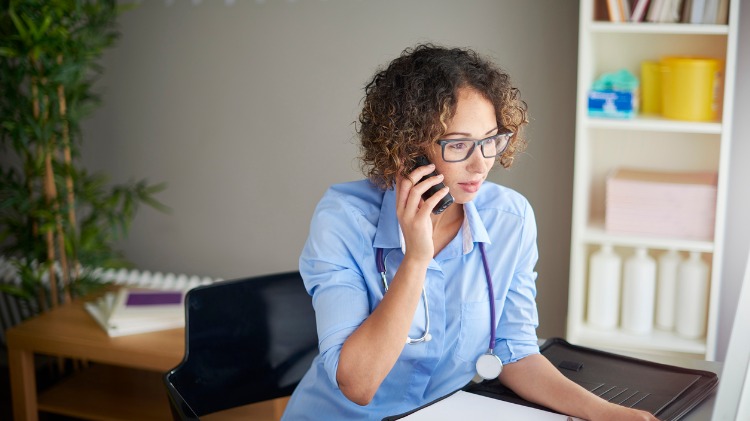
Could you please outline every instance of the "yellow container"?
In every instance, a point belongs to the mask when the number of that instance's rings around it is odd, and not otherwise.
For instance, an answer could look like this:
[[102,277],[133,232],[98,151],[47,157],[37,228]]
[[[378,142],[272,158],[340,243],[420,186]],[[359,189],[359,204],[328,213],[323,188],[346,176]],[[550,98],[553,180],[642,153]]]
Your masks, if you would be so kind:
[[707,58],[677,57],[667,57],[660,60],[661,67],[662,113],[664,117],[673,119],[693,121],[715,121],[719,119],[720,112],[719,108],[722,83],[722,64],[719,60]]
[[641,101],[640,112],[646,114],[661,114],[661,86],[660,63],[653,61],[643,61],[641,64]]

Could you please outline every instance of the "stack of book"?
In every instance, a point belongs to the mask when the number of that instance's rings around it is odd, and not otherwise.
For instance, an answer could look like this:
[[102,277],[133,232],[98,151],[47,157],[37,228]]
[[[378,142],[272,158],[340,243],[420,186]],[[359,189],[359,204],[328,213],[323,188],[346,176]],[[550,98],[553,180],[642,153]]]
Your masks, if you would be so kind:
[[605,15],[610,22],[641,22],[645,21],[657,23],[723,24],[727,24],[728,20],[729,0],[599,0],[597,14],[600,18]]
[[110,337],[141,333],[184,327],[185,321],[184,300],[185,292],[177,290],[161,290],[130,288],[121,288],[114,292],[108,292],[95,300],[84,304],[85,308]]
[[605,226],[607,231],[616,233],[663,236],[699,240],[711,240],[714,234],[717,174],[709,172],[664,172],[630,169],[617,169],[606,178],[606,190]]

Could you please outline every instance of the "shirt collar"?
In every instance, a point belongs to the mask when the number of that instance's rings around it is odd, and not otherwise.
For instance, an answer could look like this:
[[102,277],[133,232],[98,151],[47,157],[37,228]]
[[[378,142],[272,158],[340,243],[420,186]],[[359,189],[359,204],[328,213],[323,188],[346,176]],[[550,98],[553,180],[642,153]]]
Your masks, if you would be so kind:
[[373,242],[373,248],[393,249],[401,247],[400,230],[396,214],[396,198],[395,189],[387,189],[383,195],[377,228]]
[[[403,239],[403,235],[398,222],[395,210],[396,206],[396,196],[395,189],[389,189],[385,191],[382,203],[376,232],[373,241],[373,247],[386,249],[401,248],[405,253],[405,243]],[[473,202],[464,203],[464,219],[462,227],[463,237],[463,250],[464,254],[469,253],[473,248],[475,242],[481,242],[491,244],[490,239],[485,226]]]
[[466,254],[473,250],[474,244],[479,242],[491,244],[490,237],[473,201],[464,204],[464,216],[465,214],[462,230],[464,232],[463,243],[464,254]]

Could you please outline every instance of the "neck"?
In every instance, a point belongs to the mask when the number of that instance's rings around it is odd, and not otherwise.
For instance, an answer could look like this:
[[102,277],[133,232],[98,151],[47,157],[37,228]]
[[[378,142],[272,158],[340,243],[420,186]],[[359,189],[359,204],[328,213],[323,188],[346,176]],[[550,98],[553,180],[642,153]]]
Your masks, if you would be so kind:
[[437,232],[457,225],[460,226],[464,216],[464,209],[462,204],[453,204],[447,208],[444,212],[438,215],[431,214],[431,218],[433,226],[433,232]]
[[455,237],[460,229],[464,217],[463,205],[454,203],[450,206],[444,212],[439,215],[431,215],[433,226],[434,257]]

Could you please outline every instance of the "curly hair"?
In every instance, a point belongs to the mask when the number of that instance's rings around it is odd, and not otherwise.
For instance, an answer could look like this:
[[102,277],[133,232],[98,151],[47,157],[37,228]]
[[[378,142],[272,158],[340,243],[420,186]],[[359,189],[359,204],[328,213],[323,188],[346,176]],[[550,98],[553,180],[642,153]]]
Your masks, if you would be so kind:
[[498,126],[508,128],[514,133],[505,152],[497,158],[505,169],[512,165],[515,155],[525,149],[526,143],[520,131],[527,122],[527,105],[520,97],[519,90],[512,86],[508,74],[472,50],[467,49],[438,47],[432,44],[423,44],[405,50],[384,69],[378,71],[365,88],[364,104],[359,117],[360,156],[362,171],[371,181],[382,188],[389,188],[395,185],[395,177],[400,174],[405,176],[415,164],[415,158],[420,155],[445,134],[449,120],[455,115],[459,88],[470,88],[476,90],[494,105]]

